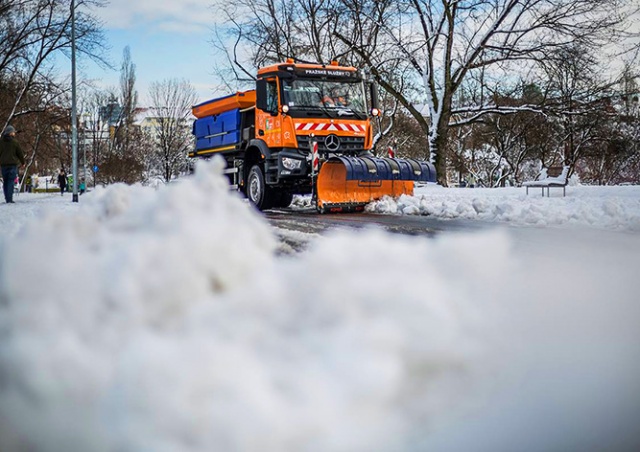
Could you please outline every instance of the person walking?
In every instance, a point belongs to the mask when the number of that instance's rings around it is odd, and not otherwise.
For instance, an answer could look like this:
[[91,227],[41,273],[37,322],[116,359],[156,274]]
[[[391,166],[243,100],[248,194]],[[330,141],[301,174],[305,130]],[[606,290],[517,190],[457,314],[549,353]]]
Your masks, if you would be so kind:
[[61,169],[59,173],[57,178],[59,187],[60,187],[61,196],[63,196],[66,187],[67,181],[67,177],[63,169]]
[[6,203],[14,203],[13,199],[14,187],[14,181],[18,175],[18,165],[25,166],[25,161],[24,154],[19,144],[15,138],[16,132],[15,128],[9,124],[4,130],[0,139],[0,164],[3,181],[3,191]]

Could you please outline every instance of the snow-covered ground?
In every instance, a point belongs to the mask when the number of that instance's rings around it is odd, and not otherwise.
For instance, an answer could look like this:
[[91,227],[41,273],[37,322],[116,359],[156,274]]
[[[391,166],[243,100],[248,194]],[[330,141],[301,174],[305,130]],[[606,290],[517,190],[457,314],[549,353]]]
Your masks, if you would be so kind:
[[[94,191],[72,204],[69,195],[19,195],[13,205],[0,204],[0,451],[215,451],[444,451],[637,450],[640,444],[640,340],[638,187],[595,189],[569,186],[566,198],[524,197],[523,190],[437,189],[395,202],[395,212],[417,210],[437,215],[517,222],[529,214],[545,220],[522,224],[565,225],[561,228],[491,228],[488,232],[443,234],[434,239],[393,235],[377,230],[335,231],[313,241],[307,251],[289,256],[280,256],[275,232],[261,216],[227,190],[219,162],[199,166],[194,178],[159,189],[119,186]],[[374,208],[389,213],[394,205],[385,199]],[[512,210],[509,218],[495,209]]]
[[403,196],[396,200],[387,198],[368,205],[368,211],[388,214],[427,215],[450,219],[457,218],[504,222],[517,225],[536,226],[589,227],[606,229],[640,231],[640,186],[601,187],[589,186],[570,186],[566,188],[567,194],[564,198],[562,188],[550,188],[550,197],[541,197],[541,188],[530,188],[527,196],[525,188],[460,188],[446,189],[434,184],[416,189],[415,196]]

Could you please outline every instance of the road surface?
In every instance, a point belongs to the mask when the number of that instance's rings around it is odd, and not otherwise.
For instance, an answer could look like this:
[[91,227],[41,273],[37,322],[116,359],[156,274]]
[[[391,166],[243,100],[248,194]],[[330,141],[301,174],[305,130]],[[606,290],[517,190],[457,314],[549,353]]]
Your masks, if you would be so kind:
[[346,214],[319,214],[312,208],[307,209],[274,209],[263,212],[272,225],[278,228],[293,230],[305,233],[321,233],[330,229],[343,228],[361,228],[371,226],[379,227],[391,232],[412,235],[423,235],[432,236],[440,232],[465,231],[475,231],[492,226],[490,223],[466,220],[444,220],[427,216],[407,216],[385,215],[365,212]]
[[413,216],[385,215],[365,212],[346,214],[320,214],[313,208],[285,208],[268,210],[263,213],[268,220],[275,229],[281,240],[282,244],[281,252],[285,254],[303,250],[310,241],[331,230],[340,229],[358,229],[368,227],[376,227],[381,228],[389,232],[407,235],[432,237],[438,234],[448,232],[471,232],[496,227],[493,223],[465,220],[445,220],[427,216]]

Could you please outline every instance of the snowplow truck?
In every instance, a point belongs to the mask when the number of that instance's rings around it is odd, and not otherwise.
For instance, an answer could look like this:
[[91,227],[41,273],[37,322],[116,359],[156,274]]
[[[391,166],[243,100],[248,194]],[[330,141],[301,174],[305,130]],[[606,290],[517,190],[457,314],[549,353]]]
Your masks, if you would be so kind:
[[365,82],[357,69],[332,63],[328,65],[296,64],[292,59],[282,63],[263,67],[258,71],[255,89],[204,102],[191,108],[195,117],[193,131],[197,144],[188,157],[205,158],[220,154],[227,162],[226,173],[233,188],[240,190],[261,210],[290,205],[294,194],[311,194],[318,212],[359,211],[368,203],[386,195],[395,197],[405,194],[412,195],[415,181],[436,182],[435,169],[431,163],[409,159],[373,157],[371,119],[379,114],[376,85]]

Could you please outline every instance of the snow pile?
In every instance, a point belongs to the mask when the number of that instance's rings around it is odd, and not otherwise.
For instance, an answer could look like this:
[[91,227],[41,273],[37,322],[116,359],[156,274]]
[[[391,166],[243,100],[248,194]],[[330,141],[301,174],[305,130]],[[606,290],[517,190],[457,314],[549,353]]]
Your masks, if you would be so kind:
[[[564,243],[563,252],[549,261],[549,252],[522,260],[523,250],[506,231],[446,236],[435,240],[391,235],[375,230],[332,233],[295,258],[274,257],[277,246],[268,225],[248,205],[228,192],[219,162],[199,168],[195,178],[160,190],[115,186],[94,194],[76,215],[49,214],[0,247],[0,450],[300,451],[483,450],[590,450],[640,445],[635,427],[640,417],[640,373],[636,263],[640,242],[625,238],[624,255],[610,253],[619,246],[586,249]],[[50,259],[33,260],[36,253]]]
[[435,186],[417,189],[415,196],[402,196],[397,199],[386,197],[367,206],[367,211],[386,214],[427,215],[447,219],[463,219],[506,222],[523,226],[580,226],[609,229],[640,231],[640,187],[635,186],[615,187],[592,187],[580,186],[567,188],[567,197],[562,197],[561,189],[551,189],[552,197],[543,197],[533,188],[527,197],[523,188],[483,189],[444,188]]
[[[192,181],[161,191],[118,185],[95,193],[77,216],[50,214],[41,221],[29,223],[15,239],[0,243],[0,334],[3,338],[0,355],[1,417],[12,416],[13,431],[32,439],[41,448],[50,441],[59,446],[56,450],[92,450],[93,437],[100,439],[112,434],[101,429],[110,409],[102,398],[119,399],[116,372],[123,361],[143,351],[140,347],[146,341],[152,354],[155,340],[148,340],[155,330],[168,331],[180,324],[181,317],[207,298],[246,284],[246,276],[270,264],[276,244],[269,228],[258,215],[237,198],[229,195],[226,181],[220,176],[222,161],[200,171]],[[7,441],[10,433],[2,431],[0,441]],[[78,434],[77,425],[85,425],[86,432]]]

